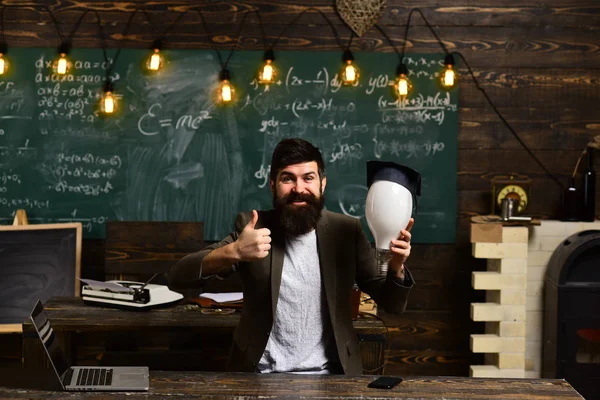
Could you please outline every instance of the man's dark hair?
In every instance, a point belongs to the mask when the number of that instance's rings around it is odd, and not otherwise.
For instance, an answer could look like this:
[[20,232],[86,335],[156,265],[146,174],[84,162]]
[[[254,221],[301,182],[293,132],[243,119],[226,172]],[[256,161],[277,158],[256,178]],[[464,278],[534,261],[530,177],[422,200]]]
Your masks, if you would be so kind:
[[314,161],[317,162],[320,181],[325,177],[325,169],[323,159],[319,149],[307,141],[299,138],[289,138],[281,140],[274,150],[271,163],[270,180],[276,181],[277,175],[279,171],[290,165],[301,163]]

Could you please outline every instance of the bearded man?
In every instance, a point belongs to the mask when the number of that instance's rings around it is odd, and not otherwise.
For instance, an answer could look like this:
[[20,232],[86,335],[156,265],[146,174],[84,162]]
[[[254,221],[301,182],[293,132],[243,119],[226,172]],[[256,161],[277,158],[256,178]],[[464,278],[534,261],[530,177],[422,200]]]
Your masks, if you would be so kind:
[[318,149],[303,139],[284,139],[276,147],[272,156],[270,181],[274,210],[238,214],[233,232],[221,241],[183,258],[170,271],[169,286],[176,290],[201,286],[202,280],[215,275],[224,276],[233,272],[239,273],[243,286],[244,304],[239,324],[235,330],[228,368],[233,371],[257,372],[330,373],[363,374],[357,337],[352,324],[351,296],[354,282],[388,312],[399,313],[404,311],[410,289],[415,282],[404,264],[410,255],[410,242],[413,220],[390,245],[393,256],[389,264],[387,276],[379,275],[374,250],[364,233],[359,219],[324,210],[324,193],[327,181],[323,159]]

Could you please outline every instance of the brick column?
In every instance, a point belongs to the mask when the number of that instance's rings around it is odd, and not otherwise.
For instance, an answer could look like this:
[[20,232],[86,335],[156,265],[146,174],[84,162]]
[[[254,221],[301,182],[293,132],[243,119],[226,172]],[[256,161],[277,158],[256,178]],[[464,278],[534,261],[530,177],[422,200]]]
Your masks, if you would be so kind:
[[471,230],[472,253],[474,257],[487,259],[487,272],[472,272],[472,288],[479,290],[486,290],[486,303],[471,303],[471,319],[475,321],[485,321],[485,334],[470,334],[470,348],[475,353],[485,353],[485,365],[470,365],[470,376],[475,377],[525,378],[525,352],[527,281],[528,227],[504,226],[500,223],[479,224],[472,223]]

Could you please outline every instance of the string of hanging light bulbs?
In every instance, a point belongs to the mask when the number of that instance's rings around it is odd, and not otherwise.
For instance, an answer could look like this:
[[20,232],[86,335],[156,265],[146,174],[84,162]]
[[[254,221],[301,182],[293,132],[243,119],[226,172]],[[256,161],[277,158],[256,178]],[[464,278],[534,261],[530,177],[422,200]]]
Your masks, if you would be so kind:
[[[342,65],[337,76],[343,86],[358,86],[360,73],[350,49],[354,35],[350,36],[347,46],[343,46],[337,31],[330,20],[320,9],[310,7],[302,11],[287,25],[268,48],[260,14],[255,10],[251,10],[257,16],[265,49],[263,57],[264,64],[258,69],[257,82],[262,85],[270,85],[274,83],[278,74],[276,66],[274,48],[285,32],[299,20],[306,12],[313,11],[322,16],[330,27],[336,41],[342,52]],[[419,9],[412,9],[408,16],[401,53],[394,43],[380,26],[376,24],[376,29],[385,37],[399,57],[393,89],[393,95],[403,102],[412,90],[412,84],[408,77],[409,73],[404,61],[405,52],[412,15],[415,11],[419,13],[445,53],[444,68],[440,73],[440,85],[442,89],[449,90],[455,87],[457,83],[453,57]],[[239,27],[236,46],[230,50],[228,58],[224,61],[211,36],[201,9],[196,9],[213,50],[217,55],[220,65],[218,99],[220,103],[231,103],[235,98],[235,88],[232,83],[231,74],[227,66],[235,50],[239,48],[242,29],[248,13],[244,14]],[[115,56],[110,62],[107,56],[104,35],[102,29],[102,23],[98,12],[94,10],[101,36],[104,58],[108,66],[100,103],[100,111],[105,114],[112,114],[118,109],[111,74],[121,50],[117,49]],[[69,36],[65,38],[60,30],[58,22],[51,10],[46,7],[61,40],[57,53],[57,57],[52,64],[53,72],[59,75],[65,75],[71,72],[72,63],[68,58],[73,38],[84,18],[90,10],[85,11],[76,22]],[[172,22],[162,35],[153,41],[145,66],[149,73],[156,73],[164,67],[165,59],[161,51],[167,35],[173,28],[188,12],[184,11]],[[4,35],[4,11],[7,6],[0,8],[0,78],[7,73],[10,64],[6,57],[8,50]],[[145,9],[137,9],[132,12],[121,37],[126,37],[134,17],[139,10],[145,14],[148,24],[154,25]]]

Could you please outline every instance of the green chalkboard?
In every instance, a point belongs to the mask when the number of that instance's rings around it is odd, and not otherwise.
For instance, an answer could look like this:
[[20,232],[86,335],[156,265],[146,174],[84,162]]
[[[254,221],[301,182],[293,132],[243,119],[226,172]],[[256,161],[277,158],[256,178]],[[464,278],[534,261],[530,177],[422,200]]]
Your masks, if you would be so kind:
[[243,210],[270,208],[272,203],[268,182],[270,158],[275,145],[284,137],[303,137],[319,147],[325,159],[328,178],[326,208],[363,218],[366,193],[366,160],[376,159],[389,160],[413,167],[423,175],[423,191],[413,232],[416,243],[449,243],[455,240],[456,221],[457,91],[439,91],[436,78],[444,55],[409,54],[405,60],[416,92],[408,102],[398,106],[390,92],[398,59],[394,54],[358,53],[354,55],[362,74],[358,87],[340,87],[336,76],[342,61],[338,52],[276,52],[278,82],[267,89],[252,80],[262,60],[262,52],[236,51],[228,65],[236,91],[237,103],[224,106],[215,101],[220,67],[214,52],[206,50],[175,50],[166,52],[166,68],[153,76],[144,73],[141,67],[149,52],[137,49],[123,49],[113,70],[115,91],[119,96],[120,114],[106,119],[96,113],[106,66],[100,49],[74,49],[71,54],[74,69],[65,77],[54,76],[50,65],[55,56],[55,49],[11,49],[12,73],[0,79],[0,223],[10,223],[16,209],[26,208],[30,223],[83,222],[85,237],[104,238],[104,222],[109,219],[145,221],[204,221],[206,240],[219,240],[231,230],[236,213]]

